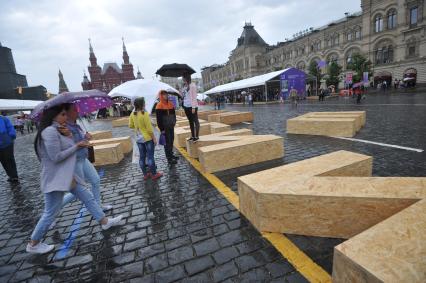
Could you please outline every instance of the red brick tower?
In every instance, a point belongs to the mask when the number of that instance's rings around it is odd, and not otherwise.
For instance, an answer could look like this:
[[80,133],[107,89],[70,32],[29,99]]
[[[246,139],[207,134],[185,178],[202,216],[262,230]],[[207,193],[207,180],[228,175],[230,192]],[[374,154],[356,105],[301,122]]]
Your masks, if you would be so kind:
[[102,85],[101,68],[97,63],[97,59],[93,51],[93,50],[90,39],[89,40],[89,47],[90,55],[89,59],[91,64],[88,68],[89,74],[90,76],[91,86],[93,89],[97,89],[102,90]]
[[122,38],[123,44],[123,55],[122,74],[122,81],[123,83],[127,81],[134,80],[135,78],[133,70],[133,65],[130,63],[129,58],[124,41],[124,38]]

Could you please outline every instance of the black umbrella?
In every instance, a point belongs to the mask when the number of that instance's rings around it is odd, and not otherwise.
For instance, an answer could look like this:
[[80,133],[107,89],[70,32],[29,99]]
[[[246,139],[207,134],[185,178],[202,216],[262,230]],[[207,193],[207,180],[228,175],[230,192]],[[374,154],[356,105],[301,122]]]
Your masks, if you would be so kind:
[[184,74],[189,73],[187,74],[192,74],[196,72],[191,68],[191,67],[186,64],[182,64],[175,63],[171,64],[167,64],[163,65],[160,69],[157,70],[156,74],[157,74],[163,77],[180,77]]

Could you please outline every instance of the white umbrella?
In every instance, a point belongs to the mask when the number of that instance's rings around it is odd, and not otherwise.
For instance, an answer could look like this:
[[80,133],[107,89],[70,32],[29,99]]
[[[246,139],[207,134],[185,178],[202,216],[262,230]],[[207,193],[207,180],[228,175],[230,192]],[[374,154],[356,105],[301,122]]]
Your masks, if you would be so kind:
[[110,91],[108,95],[112,97],[125,97],[129,99],[133,102],[136,98],[140,97],[144,97],[145,99],[146,110],[151,113],[154,105],[158,97],[159,90],[164,90],[170,93],[179,93],[176,89],[165,83],[159,81],[147,79],[136,79],[124,83],[114,88]]
[[411,77],[407,77],[402,80],[404,81],[408,81],[416,79],[412,77]]

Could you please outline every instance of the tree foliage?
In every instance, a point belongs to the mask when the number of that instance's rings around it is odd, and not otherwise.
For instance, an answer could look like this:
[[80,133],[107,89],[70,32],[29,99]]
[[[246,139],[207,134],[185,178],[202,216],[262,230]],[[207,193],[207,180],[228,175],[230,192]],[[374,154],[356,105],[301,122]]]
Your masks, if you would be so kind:
[[341,71],[342,71],[342,67],[339,65],[334,61],[332,61],[328,66],[327,70],[328,78],[327,76],[326,82],[327,86],[333,85],[337,88],[339,84]]
[[318,65],[317,61],[313,60],[309,65],[308,70],[309,74],[316,78],[318,82],[318,84],[321,80],[321,72]]
[[369,78],[372,74],[371,69],[372,62],[363,55],[359,53],[355,53],[354,55],[353,53],[351,60],[348,64],[348,69],[352,70],[356,73],[353,76],[353,81],[354,83],[361,82],[363,75],[364,71],[369,73]]

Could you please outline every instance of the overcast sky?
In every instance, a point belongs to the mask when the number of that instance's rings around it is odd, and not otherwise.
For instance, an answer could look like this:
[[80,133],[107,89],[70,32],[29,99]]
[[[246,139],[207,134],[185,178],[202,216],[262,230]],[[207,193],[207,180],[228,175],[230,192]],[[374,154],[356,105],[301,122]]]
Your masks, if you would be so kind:
[[360,0],[343,1],[339,0],[225,0],[153,1],[131,0],[120,1],[116,0],[74,0],[70,1],[20,0],[8,1],[0,0],[0,43],[12,49],[18,73],[25,74],[30,85],[44,85],[51,93],[58,93],[58,68],[62,70],[66,83],[71,91],[80,90],[83,73],[89,63],[88,40],[90,36],[100,67],[106,62],[122,63],[122,48],[121,37],[125,38],[128,53],[136,74],[138,65],[144,78],[150,78],[163,63],[184,62],[195,68],[199,77],[201,67],[213,64],[226,62],[230,52],[235,46],[245,21],[251,21],[255,28],[267,43],[274,44],[292,36],[296,32],[312,27],[318,27],[344,16],[344,12],[355,12],[360,10]]

